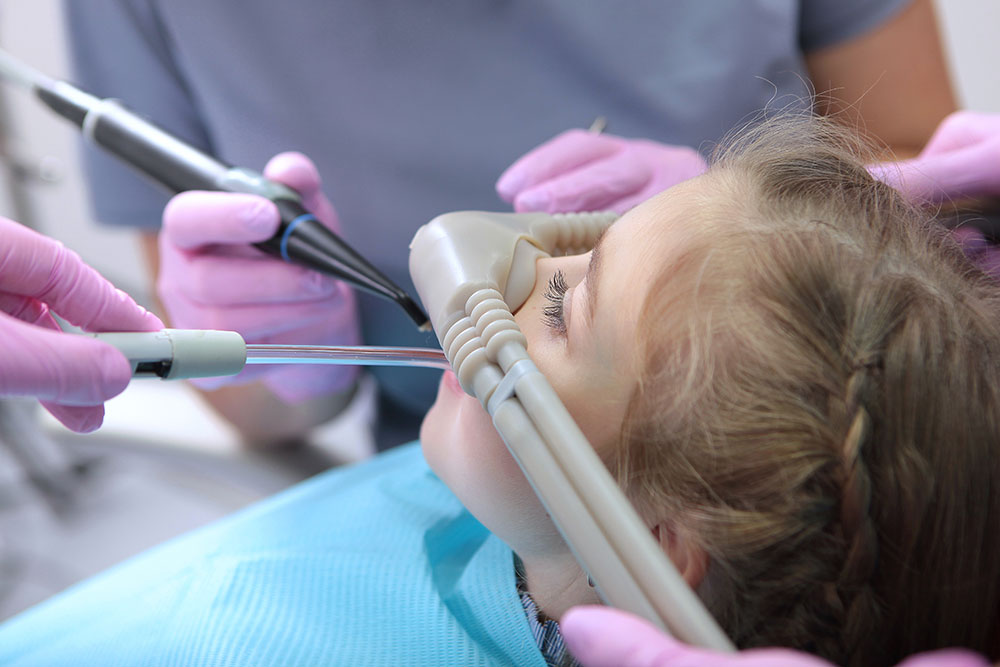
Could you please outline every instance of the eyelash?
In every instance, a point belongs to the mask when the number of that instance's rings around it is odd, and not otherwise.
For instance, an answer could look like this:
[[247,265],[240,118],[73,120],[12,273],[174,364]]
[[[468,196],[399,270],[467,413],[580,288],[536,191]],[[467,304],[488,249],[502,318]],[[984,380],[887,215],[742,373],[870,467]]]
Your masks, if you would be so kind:
[[558,269],[550,279],[543,295],[548,303],[542,310],[543,320],[547,326],[560,335],[565,336],[567,331],[564,316],[564,298],[569,286],[566,281],[564,274]]

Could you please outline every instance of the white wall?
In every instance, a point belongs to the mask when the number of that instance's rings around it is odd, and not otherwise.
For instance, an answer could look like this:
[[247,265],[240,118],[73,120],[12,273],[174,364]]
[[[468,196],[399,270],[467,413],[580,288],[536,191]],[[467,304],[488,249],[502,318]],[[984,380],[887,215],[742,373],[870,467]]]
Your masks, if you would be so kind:
[[[61,239],[112,280],[142,301],[146,300],[148,289],[131,232],[97,226],[92,222],[75,156],[77,134],[68,124],[42,108],[38,103],[19,91],[5,87],[0,90],[0,98],[11,111],[11,128],[16,140],[11,147],[14,154],[37,171],[55,172],[58,179],[54,184],[35,180],[29,187],[29,200],[35,212],[36,225],[44,232]],[[960,99],[966,107],[1000,112],[1000,3],[993,0],[937,0],[946,46]],[[66,76],[67,69],[60,24],[58,0],[0,0],[0,45],[29,64],[53,76]],[[13,205],[4,192],[0,192],[0,214],[14,215]]]
[[995,0],[936,0],[946,49],[951,65],[951,71],[956,83],[960,104],[967,108],[985,111],[1000,111],[1000,3]]

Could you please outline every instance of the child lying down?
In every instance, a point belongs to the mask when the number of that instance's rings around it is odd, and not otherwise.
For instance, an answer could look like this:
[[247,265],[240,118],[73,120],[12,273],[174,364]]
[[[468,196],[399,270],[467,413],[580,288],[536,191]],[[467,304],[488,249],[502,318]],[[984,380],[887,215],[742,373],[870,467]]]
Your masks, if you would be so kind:
[[[719,153],[708,172],[655,196],[624,215],[587,255],[539,260],[535,290],[516,315],[532,355],[674,564],[739,647],[787,645],[850,665],[892,664],[917,651],[960,645],[1000,658],[1000,455],[1000,286],[968,261],[950,235],[889,187],[870,178],[851,136],[820,119],[785,116],[741,132]],[[211,526],[169,542],[87,581],[0,626],[0,664],[277,664],[570,665],[555,622],[569,607],[599,600],[479,405],[447,372],[417,442],[353,467],[331,471]]]

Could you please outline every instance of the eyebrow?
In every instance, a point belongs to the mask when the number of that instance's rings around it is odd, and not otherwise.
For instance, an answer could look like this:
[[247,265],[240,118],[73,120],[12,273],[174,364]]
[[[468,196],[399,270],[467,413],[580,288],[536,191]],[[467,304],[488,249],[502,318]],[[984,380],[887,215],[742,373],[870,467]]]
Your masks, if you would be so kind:
[[598,276],[602,262],[601,244],[606,237],[606,233],[610,226],[601,232],[595,241],[591,252],[591,256],[585,277],[588,295],[587,302],[586,318],[589,326],[593,324],[598,297]]

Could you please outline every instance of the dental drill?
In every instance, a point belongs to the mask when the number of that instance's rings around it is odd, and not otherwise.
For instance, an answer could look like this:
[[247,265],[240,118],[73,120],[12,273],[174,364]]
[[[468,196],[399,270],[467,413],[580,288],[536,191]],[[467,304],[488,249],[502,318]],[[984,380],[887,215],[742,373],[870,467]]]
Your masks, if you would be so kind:
[[482,403],[507,446],[605,603],[641,616],[685,642],[730,652],[735,648],[657,544],[551,386],[531,360],[526,341],[512,314],[524,303],[535,285],[535,263],[539,257],[577,254],[589,250],[598,236],[617,216],[613,213],[570,214],[458,212],[441,215],[419,229],[411,243],[410,270],[416,289],[428,311],[434,329],[463,389]]
[[130,111],[117,100],[97,98],[63,81],[55,80],[21,63],[0,49],[0,76],[31,90],[45,105],[80,128],[85,137],[133,167],[173,193],[191,190],[215,190],[260,195],[274,202],[281,216],[281,224],[273,238],[253,245],[287,261],[333,276],[361,289],[396,302],[423,331],[429,328],[428,318],[412,298],[341,239],[330,231],[305,209],[298,194],[292,189],[264,178],[260,173],[244,168],[230,166],[184,142]]

